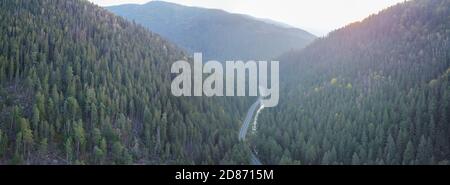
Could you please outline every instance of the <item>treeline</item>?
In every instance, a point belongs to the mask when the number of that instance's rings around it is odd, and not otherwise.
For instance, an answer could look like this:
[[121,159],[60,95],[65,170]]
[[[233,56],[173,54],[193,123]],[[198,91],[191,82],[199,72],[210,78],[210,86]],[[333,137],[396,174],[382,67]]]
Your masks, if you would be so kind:
[[275,109],[265,109],[260,115],[257,135],[252,139],[261,160],[267,164],[449,164],[450,154],[450,88],[449,84],[450,66],[450,2],[446,0],[416,0],[399,4],[368,18],[361,22],[355,23],[331,33],[326,37],[318,40],[302,51],[289,53],[280,58],[282,74],[280,94],[280,104]]
[[170,88],[171,77],[170,68],[172,62],[188,57],[176,47],[140,26],[116,16],[88,2],[81,0],[0,0],[0,7],[0,119],[0,164],[217,164],[224,163],[239,164],[248,162],[248,155],[238,141],[236,135],[242,116],[249,104],[246,100],[230,102],[227,98],[177,98],[171,95]]

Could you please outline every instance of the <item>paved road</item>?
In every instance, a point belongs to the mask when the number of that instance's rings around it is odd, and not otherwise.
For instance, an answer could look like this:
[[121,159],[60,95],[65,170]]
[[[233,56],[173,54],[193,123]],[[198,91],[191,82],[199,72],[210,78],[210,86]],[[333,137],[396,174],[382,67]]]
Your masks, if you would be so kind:
[[[248,130],[248,129],[256,111],[260,108],[261,104],[261,98],[258,98],[256,102],[250,107],[248,111],[244,121],[241,127],[239,134],[239,140],[244,141]],[[262,165],[262,164],[253,152],[252,150],[251,157],[251,164],[254,165]]]

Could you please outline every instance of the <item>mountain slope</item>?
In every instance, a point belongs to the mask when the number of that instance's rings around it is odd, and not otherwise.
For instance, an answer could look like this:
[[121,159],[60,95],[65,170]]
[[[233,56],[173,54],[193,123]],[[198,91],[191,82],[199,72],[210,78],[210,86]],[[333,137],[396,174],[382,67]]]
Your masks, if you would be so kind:
[[198,98],[175,98],[170,92],[171,75],[170,70],[171,63],[181,59],[187,59],[186,55],[177,48],[154,33],[83,0],[41,0],[37,1],[19,0],[0,0],[0,7],[0,109],[0,164],[131,164],[135,163],[150,164],[194,164],[243,163],[248,161],[248,153],[240,148],[236,135],[239,125],[240,112],[248,107],[244,100],[239,104],[226,104],[226,99]]
[[281,57],[281,73],[280,105],[273,109],[266,109],[262,112],[258,121],[258,134],[253,139],[262,162],[266,164],[287,164],[292,163],[313,164],[448,164],[450,157],[450,106],[450,88],[449,84],[450,66],[450,2],[446,0],[415,0],[396,5],[364,20],[350,25],[331,33],[327,37],[317,40],[302,51],[290,52]]
[[111,11],[143,25],[186,49],[190,52],[202,52],[207,59],[213,59],[222,61],[227,59],[256,60],[267,60],[278,56],[283,53],[292,49],[298,49],[302,48],[311,42],[316,37],[311,34],[299,29],[280,26],[243,15],[236,14],[232,14],[219,10],[190,7],[159,1],[152,1],[143,5],[134,5],[132,4],[107,7]]

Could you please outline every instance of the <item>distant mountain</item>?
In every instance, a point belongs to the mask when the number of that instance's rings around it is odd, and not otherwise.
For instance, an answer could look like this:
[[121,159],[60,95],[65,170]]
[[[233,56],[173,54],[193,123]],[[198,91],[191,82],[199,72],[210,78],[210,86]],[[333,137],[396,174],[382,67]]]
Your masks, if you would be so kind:
[[254,141],[259,158],[265,164],[386,164],[394,165],[425,164],[450,164],[450,20],[450,0],[414,0],[398,4],[369,17],[363,21],[354,23],[331,33],[327,37],[318,39],[303,50],[290,52],[280,57],[280,98],[279,105],[272,109],[266,109],[259,115],[257,135]]
[[301,49],[315,39],[315,36],[303,30],[295,28],[273,21],[258,19],[246,15],[232,14],[221,10],[190,7],[159,1],[152,1],[143,5],[131,4],[107,7],[110,11],[141,24],[153,31],[172,41],[190,52],[203,52],[205,58],[221,60],[232,59],[240,59],[245,60],[252,59],[256,60],[261,59],[267,60],[278,56],[283,53],[293,49]]
[[285,23],[280,22],[269,19],[263,18],[258,18],[251,16],[243,14],[239,14],[246,17],[247,17],[247,18],[259,21],[265,22],[269,24],[272,24],[276,26],[287,28],[296,28],[292,26]]

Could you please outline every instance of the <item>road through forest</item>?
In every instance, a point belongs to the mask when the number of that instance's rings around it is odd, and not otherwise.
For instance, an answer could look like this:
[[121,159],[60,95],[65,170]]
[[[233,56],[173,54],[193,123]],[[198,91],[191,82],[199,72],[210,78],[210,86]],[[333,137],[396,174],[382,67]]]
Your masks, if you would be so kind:
[[[261,110],[261,98],[258,98],[254,104],[250,107],[248,111],[244,121],[241,127],[239,134],[239,140],[243,141],[245,138],[248,131],[248,129],[253,118],[255,114],[255,112],[257,113],[255,119],[256,121],[257,119],[258,114],[257,112]],[[254,165],[262,165],[262,164],[256,156],[252,150],[251,155],[251,164]]]

